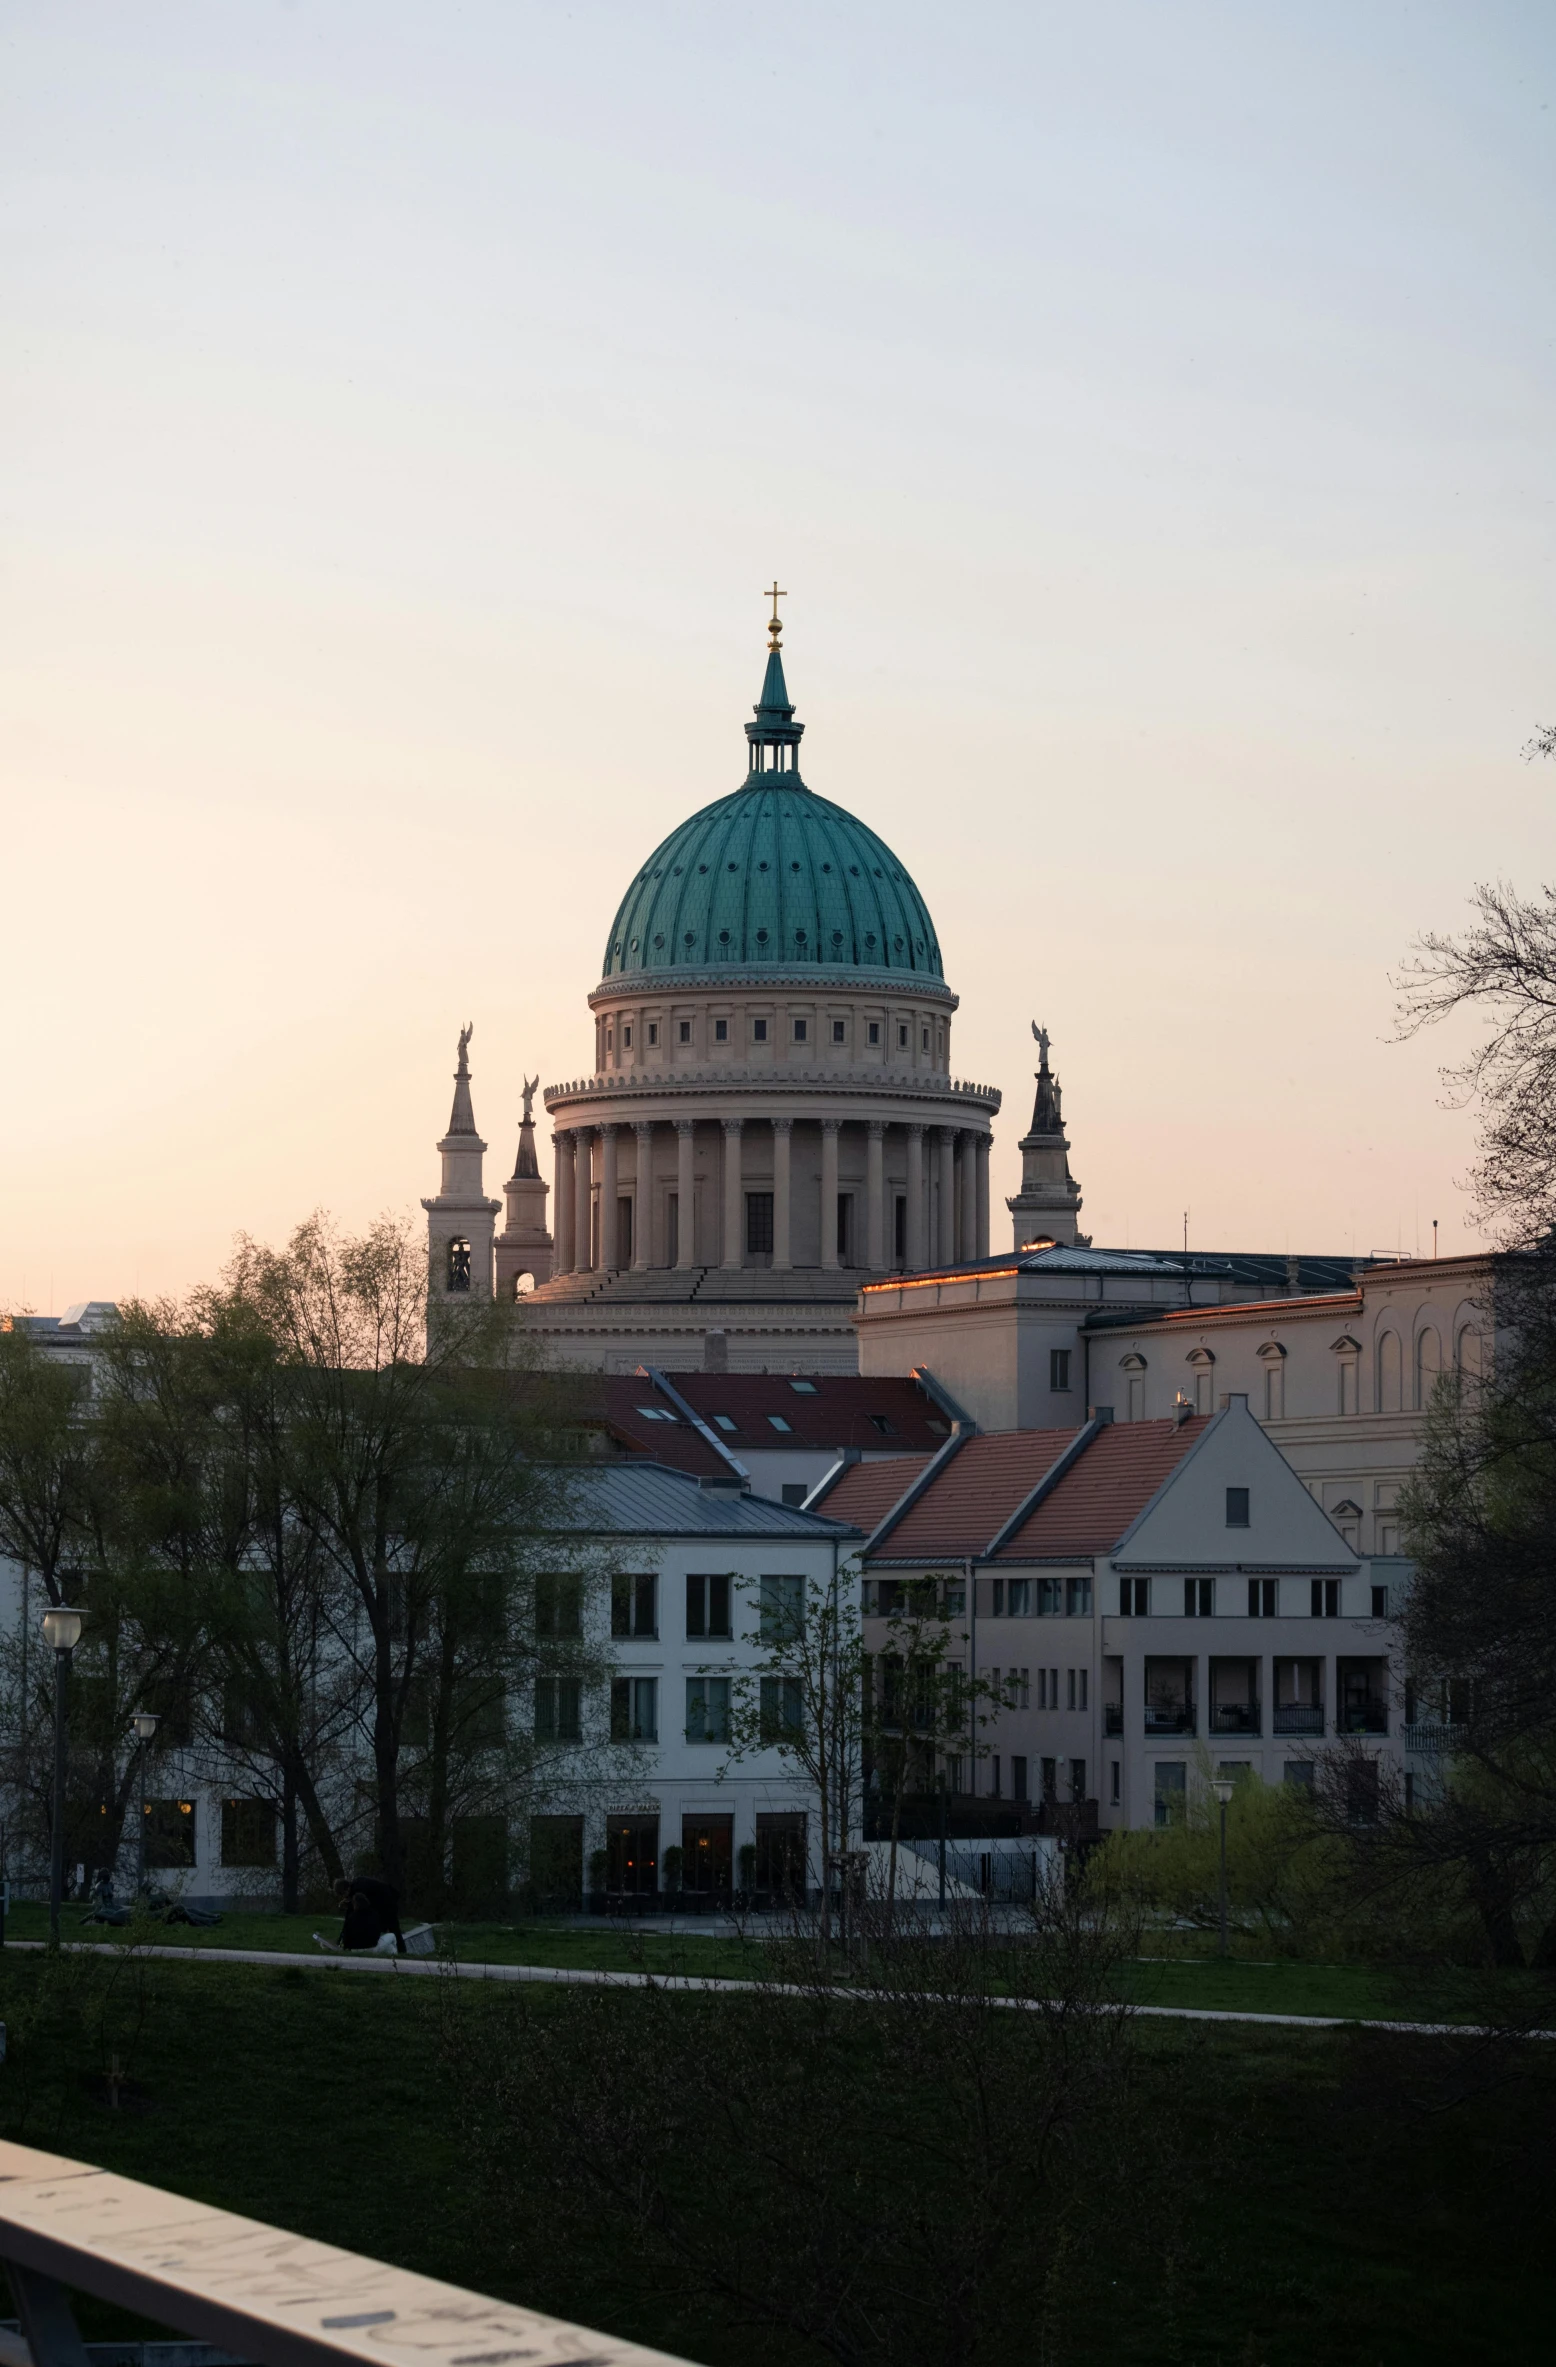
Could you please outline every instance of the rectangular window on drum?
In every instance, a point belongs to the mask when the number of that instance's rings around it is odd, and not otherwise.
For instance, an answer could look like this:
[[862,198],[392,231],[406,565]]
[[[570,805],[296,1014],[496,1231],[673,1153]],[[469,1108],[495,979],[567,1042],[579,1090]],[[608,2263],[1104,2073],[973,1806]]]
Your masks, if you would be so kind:
[[751,1192],[746,1195],[746,1247],[748,1254],[771,1254],[774,1242],[774,1198],[772,1192]]

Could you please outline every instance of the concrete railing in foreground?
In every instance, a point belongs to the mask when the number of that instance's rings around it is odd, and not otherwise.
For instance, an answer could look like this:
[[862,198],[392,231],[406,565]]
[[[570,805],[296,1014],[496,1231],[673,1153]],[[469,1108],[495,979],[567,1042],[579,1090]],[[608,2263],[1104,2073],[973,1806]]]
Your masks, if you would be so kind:
[[75,2288],[265,2367],[597,2367],[682,2367],[658,2353],[29,2147],[0,2141],[0,2261],[11,2286],[25,2339],[0,2334],[0,2367],[86,2367],[86,2354],[66,2289]]

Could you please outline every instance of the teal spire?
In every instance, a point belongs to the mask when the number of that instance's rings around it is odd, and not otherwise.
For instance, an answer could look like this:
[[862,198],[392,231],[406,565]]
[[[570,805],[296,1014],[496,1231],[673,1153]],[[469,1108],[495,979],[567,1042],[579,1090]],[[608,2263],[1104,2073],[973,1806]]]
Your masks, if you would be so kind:
[[755,721],[744,726],[750,750],[749,777],[776,772],[787,774],[788,784],[803,790],[805,786],[798,776],[798,745],[805,726],[794,721],[794,706],[787,691],[781,652],[781,627],[776,600],[786,595],[780,592],[775,581],[771,591],[773,609],[768,628],[770,635],[766,667],[760,698],[754,710]]

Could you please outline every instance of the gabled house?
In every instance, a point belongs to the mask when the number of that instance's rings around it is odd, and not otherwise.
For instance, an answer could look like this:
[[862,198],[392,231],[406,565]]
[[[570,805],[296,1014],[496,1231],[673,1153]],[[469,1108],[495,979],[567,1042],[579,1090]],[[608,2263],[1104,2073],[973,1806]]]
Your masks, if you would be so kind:
[[999,1700],[971,1750],[944,1763],[960,1829],[998,1831],[1064,1809],[1072,1831],[1166,1822],[1199,1768],[1310,1783],[1316,1751],[1340,1737],[1361,1737],[1367,1752],[1399,1749],[1390,1596],[1251,1415],[1245,1396],[1236,1395],[1215,1415],[1121,1424],[1100,1418],[1074,1428],[953,1437],[934,1457],[920,1458],[893,1503],[883,1467],[840,1466],[809,1503],[866,1531],[860,1554],[867,1643],[886,1650],[889,1618],[902,1606],[933,1603],[953,1621],[953,1648]]

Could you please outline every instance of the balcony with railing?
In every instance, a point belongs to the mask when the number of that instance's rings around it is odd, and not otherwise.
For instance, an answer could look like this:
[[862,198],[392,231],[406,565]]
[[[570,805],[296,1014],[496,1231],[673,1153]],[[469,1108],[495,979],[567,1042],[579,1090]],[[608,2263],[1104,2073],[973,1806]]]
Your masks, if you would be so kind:
[[1209,1664],[1209,1693],[1207,1731],[1213,1736],[1259,1737],[1262,1729],[1258,1660],[1240,1657],[1234,1659],[1212,1658]]
[[1257,1701],[1237,1702],[1219,1701],[1212,1705],[1209,1717],[1208,1731],[1213,1735],[1260,1736],[1262,1729],[1260,1706]]
[[1336,1662],[1336,1732],[1343,1735],[1386,1735],[1389,1731],[1388,1664],[1382,1659],[1341,1659]]
[[1144,1665],[1144,1730],[1147,1736],[1191,1736],[1198,1732],[1193,1688],[1195,1663],[1192,1659],[1168,1659],[1147,1659]]
[[1416,1719],[1404,1723],[1401,1730],[1404,1746],[1407,1751],[1428,1755],[1449,1755],[1462,1748],[1467,1730],[1463,1725],[1436,1719]]
[[1317,1656],[1298,1659],[1277,1657],[1273,1666],[1272,1732],[1277,1736],[1322,1737],[1327,1729],[1324,1696],[1324,1661]]
[[1275,1735],[1321,1737],[1325,1731],[1325,1712],[1321,1702],[1299,1702],[1277,1703],[1273,1713],[1273,1731]]

